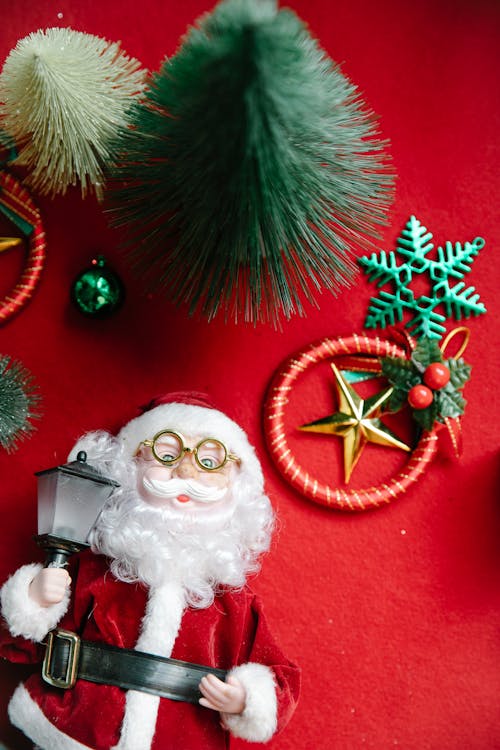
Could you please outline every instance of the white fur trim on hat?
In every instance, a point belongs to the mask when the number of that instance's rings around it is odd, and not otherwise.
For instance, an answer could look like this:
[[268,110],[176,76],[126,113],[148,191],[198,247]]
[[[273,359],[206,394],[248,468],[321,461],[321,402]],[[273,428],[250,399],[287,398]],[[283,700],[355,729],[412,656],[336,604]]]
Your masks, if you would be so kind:
[[223,714],[222,718],[225,726],[233,735],[251,742],[266,742],[271,739],[277,728],[277,702],[274,675],[271,669],[265,665],[254,663],[247,663],[234,668],[229,672],[229,676],[233,676],[241,682],[246,692],[246,705],[244,710],[240,715],[230,714]]
[[187,437],[213,437],[224,443],[229,451],[235,453],[241,460],[241,467],[244,472],[250,471],[256,477],[260,477],[263,484],[261,467],[253,449],[249,442],[245,432],[232,420],[220,411],[211,408],[188,404],[174,402],[160,405],[146,412],[129,422],[118,434],[118,440],[124,444],[126,452],[133,456],[143,440],[152,439],[159,431],[171,429],[178,432]]
[[33,579],[42,569],[42,565],[33,563],[21,567],[9,578],[3,586],[0,594],[2,614],[12,635],[16,637],[20,636],[40,643],[49,631],[56,627],[58,623],[67,611],[70,597],[69,586],[61,602],[47,607],[42,607],[29,596],[29,587]]

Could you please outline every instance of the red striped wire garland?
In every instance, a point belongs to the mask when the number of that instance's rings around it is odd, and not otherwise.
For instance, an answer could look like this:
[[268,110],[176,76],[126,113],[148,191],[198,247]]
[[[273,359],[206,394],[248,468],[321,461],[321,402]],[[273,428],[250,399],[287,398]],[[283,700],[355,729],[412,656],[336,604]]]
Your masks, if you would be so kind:
[[359,357],[369,355],[372,359],[366,358],[368,371],[376,371],[378,358],[386,356],[397,357],[406,357],[405,350],[389,340],[354,333],[351,337],[325,338],[308,346],[288,359],[277,371],[270,385],[264,406],[264,430],[267,446],[274,463],[282,477],[295,489],[310,500],[333,509],[348,511],[361,511],[378,508],[389,503],[403,493],[421,477],[436,453],[438,437],[435,430],[424,432],[403,468],[388,481],[362,489],[346,489],[321,482],[314,478],[306,468],[300,464],[292,452],[287,437],[285,425],[285,413],[291,392],[298,378],[309,368],[323,361],[338,357],[352,357],[354,362]]
[[0,203],[6,210],[6,215],[13,215],[32,227],[28,239],[28,249],[23,269],[20,277],[13,289],[0,300],[0,325],[5,324],[26,305],[31,298],[38,283],[45,263],[46,251],[45,233],[40,213],[29,193],[23,185],[12,175],[5,171],[0,171]]

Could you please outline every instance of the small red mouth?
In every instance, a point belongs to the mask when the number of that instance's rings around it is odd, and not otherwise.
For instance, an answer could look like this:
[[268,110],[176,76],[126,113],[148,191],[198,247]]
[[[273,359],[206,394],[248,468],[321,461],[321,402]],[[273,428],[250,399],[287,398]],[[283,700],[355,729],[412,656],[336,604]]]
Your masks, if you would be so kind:
[[176,499],[180,502],[182,503],[186,503],[190,501],[190,497],[184,494],[180,494],[182,495],[178,495]]

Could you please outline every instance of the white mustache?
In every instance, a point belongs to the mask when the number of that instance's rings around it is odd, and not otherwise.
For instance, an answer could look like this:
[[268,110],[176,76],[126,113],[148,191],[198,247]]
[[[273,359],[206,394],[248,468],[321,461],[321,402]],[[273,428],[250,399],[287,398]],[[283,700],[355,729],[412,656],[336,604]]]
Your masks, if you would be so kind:
[[227,492],[228,488],[216,488],[201,484],[191,479],[185,479],[175,478],[165,481],[150,479],[144,476],[143,484],[148,491],[160,497],[175,498],[183,494],[199,502],[206,503],[216,502],[223,498]]

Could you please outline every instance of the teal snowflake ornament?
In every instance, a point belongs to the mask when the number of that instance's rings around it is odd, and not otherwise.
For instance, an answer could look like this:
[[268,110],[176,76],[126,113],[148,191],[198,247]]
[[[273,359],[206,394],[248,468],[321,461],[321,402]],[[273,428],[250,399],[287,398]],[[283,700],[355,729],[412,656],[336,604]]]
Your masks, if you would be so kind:
[[[473,286],[467,287],[464,281],[460,281],[471,269],[471,264],[485,244],[485,239],[477,237],[471,242],[462,243],[446,241],[445,248],[437,247],[437,260],[428,257],[434,246],[431,241],[433,236],[415,216],[411,216],[397,241],[397,252],[403,260],[399,260],[393,250],[388,254],[384,251],[359,258],[359,263],[367,274],[370,281],[377,281],[378,288],[388,284],[392,284],[393,292],[381,290],[377,297],[372,297],[365,323],[366,328],[386,327],[402,321],[405,312],[411,314],[411,318],[405,325],[415,338],[426,337],[439,340],[446,330],[443,324],[447,318],[454,317],[458,320],[487,312]],[[416,296],[410,285],[415,275],[427,274],[431,285],[431,295]],[[445,315],[435,310],[441,305],[444,309]]]

